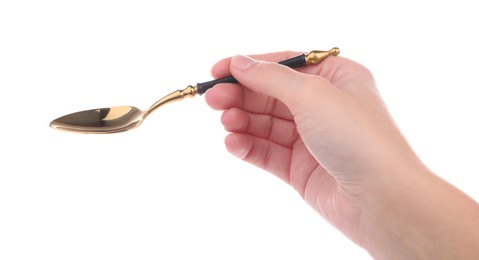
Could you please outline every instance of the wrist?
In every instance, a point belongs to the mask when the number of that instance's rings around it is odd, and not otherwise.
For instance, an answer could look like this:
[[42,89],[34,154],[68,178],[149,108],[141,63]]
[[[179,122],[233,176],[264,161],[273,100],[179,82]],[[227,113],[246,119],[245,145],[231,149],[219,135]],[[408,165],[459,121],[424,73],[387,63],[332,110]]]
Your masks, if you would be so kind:
[[[479,248],[476,241],[479,241],[479,227],[470,227],[468,223],[473,223],[473,220],[479,218],[479,207],[477,203],[458,190],[435,175],[422,165],[399,173],[389,175],[388,179],[378,181],[379,187],[372,188],[370,194],[366,195],[367,201],[364,212],[364,233],[368,235],[362,238],[362,246],[376,259],[463,259],[469,253],[462,249],[466,247]],[[478,252],[471,252],[477,255]]]

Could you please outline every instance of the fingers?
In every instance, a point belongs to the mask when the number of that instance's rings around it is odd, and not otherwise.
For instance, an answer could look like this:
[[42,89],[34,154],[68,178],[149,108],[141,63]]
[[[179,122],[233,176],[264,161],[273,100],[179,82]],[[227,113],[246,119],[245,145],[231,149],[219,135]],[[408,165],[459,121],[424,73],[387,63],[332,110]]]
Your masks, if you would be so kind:
[[281,179],[288,183],[289,183],[289,168],[291,160],[291,150],[282,146],[266,140],[245,134],[230,134],[225,139],[225,144],[228,151],[239,158],[256,166],[272,173],[273,173]]
[[240,109],[233,108],[224,112],[221,120],[226,130],[230,132],[243,133],[267,140],[286,147],[291,148],[296,140],[297,141],[299,137],[296,128],[296,124],[290,120],[286,120],[271,116],[272,115],[252,114]]
[[[365,94],[376,94],[375,84],[373,76],[367,68],[356,62],[343,57],[330,57],[318,65],[317,65],[294,69],[307,74],[315,75],[319,75],[327,80],[339,88],[358,95],[359,96],[365,95],[364,88],[370,89]],[[295,52],[288,51],[282,52],[255,55],[248,56],[259,61],[266,61],[277,62],[294,57],[301,54],[300,52]],[[230,69],[231,61],[235,57],[230,57],[220,61],[212,67],[212,75],[216,78],[226,76],[232,74]]]
[[283,103],[274,101],[274,99],[261,94],[259,94],[236,84],[219,84],[206,92],[205,99],[208,105],[217,110],[226,110],[235,107],[256,114],[267,114],[284,119],[292,119],[290,111]]
[[[331,95],[332,89],[348,92],[367,104],[380,105],[380,96],[375,87],[374,79],[369,71],[361,65],[353,61],[340,57],[330,57],[318,65],[300,68],[294,70],[278,64],[275,62],[298,56],[300,52],[278,52],[248,57],[244,56],[236,56],[219,61],[212,69],[212,74],[216,77],[232,75],[245,87],[239,92],[226,87],[222,90],[207,92],[207,101],[214,109],[227,109],[231,107],[238,107],[254,113],[263,113],[272,109],[267,106],[275,103],[265,96],[269,96],[280,100],[289,109],[283,109],[274,115],[289,118],[290,110],[297,108],[304,110],[311,105],[321,103],[325,108],[328,102],[334,102],[335,95]],[[221,86],[217,86],[212,90],[217,90]],[[251,94],[251,92],[265,95]],[[257,97],[256,100],[250,97]],[[260,60],[273,61],[266,62]]]
[[302,73],[277,63],[259,61],[246,56],[236,56],[231,59],[230,69],[233,76],[243,85],[251,90],[277,99],[284,103],[294,113],[294,109],[304,107],[304,101],[309,99],[309,103],[315,103],[323,101],[325,96],[329,96],[325,93],[336,89],[331,83],[322,77]]

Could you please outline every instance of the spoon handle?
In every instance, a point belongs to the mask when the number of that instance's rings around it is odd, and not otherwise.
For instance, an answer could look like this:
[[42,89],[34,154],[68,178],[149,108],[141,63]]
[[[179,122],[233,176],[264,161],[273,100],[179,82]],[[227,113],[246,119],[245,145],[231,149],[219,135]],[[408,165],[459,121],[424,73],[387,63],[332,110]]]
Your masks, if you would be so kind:
[[[333,48],[328,51],[312,51],[307,54],[302,54],[292,58],[280,62],[278,63],[292,68],[303,67],[309,65],[314,65],[319,63],[325,59],[330,56],[336,56],[340,53],[338,48]],[[197,94],[201,95],[205,93],[207,90],[220,83],[239,83],[233,76],[228,76],[226,77],[217,79],[201,83],[197,83],[196,88]]]

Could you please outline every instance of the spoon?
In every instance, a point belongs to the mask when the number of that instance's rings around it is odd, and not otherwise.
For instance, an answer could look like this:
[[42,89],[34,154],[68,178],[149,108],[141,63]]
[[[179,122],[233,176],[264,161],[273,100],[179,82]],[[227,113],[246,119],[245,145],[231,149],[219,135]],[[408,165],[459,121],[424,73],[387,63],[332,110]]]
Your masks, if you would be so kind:
[[[73,113],[57,118],[50,123],[50,127],[60,130],[78,133],[89,133],[93,134],[114,133],[122,132],[130,130],[140,125],[148,115],[164,105],[176,101],[181,100],[186,97],[192,97],[197,94],[201,95],[217,84],[222,83],[237,83],[238,81],[231,76],[226,77],[202,83],[199,83],[195,86],[189,86],[182,90],[177,90],[162,98],[155,103],[148,109],[143,111],[133,106],[120,106],[101,108],[82,111]],[[309,65],[314,65],[319,63],[330,56],[337,56],[340,52],[339,48],[333,48],[328,51],[319,51],[315,50],[280,62],[279,63],[292,68],[303,67]]]

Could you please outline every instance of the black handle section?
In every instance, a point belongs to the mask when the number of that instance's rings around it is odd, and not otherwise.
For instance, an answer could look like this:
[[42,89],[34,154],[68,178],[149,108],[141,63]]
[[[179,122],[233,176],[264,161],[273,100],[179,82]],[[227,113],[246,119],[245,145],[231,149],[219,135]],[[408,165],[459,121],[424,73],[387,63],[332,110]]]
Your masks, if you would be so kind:
[[[207,90],[220,83],[238,83],[238,82],[233,76],[229,76],[227,77],[221,78],[206,82],[196,84],[197,92],[197,94],[201,95],[205,93]],[[302,67],[307,66],[306,60],[306,56],[305,54],[301,54],[301,55],[279,62],[281,64],[289,67],[292,68]]]

